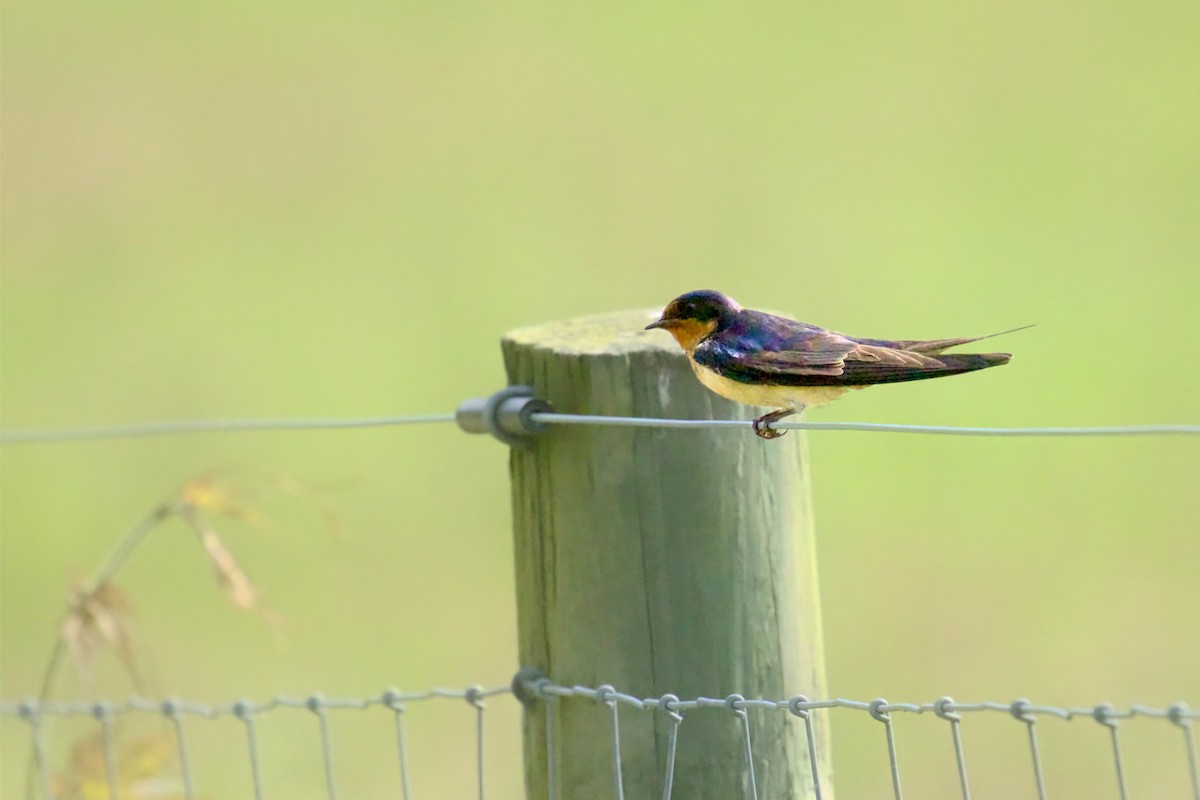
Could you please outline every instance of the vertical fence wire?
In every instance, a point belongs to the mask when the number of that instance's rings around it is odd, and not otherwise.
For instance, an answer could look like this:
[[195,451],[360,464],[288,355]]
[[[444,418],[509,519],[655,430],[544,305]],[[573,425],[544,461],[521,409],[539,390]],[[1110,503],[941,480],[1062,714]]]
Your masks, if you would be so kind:
[[1196,748],[1191,726],[1184,727],[1190,771],[1190,775],[1192,784],[1192,789],[1195,800],[1200,800],[1200,766],[1197,761]]
[[903,800],[897,752],[892,723],[890,714],[882,712],[881,708],[889,704],[882,698],[877,698],[868,705],[868,712],[875,719],[883,724],[885,728],[892,784],[895,800]]
[[323,698],[319,695],[312,695],[305,703],[306,707],[316,715],[318,720],[320,733],[327,794],[329,800],[337,800],[337,793],[334,775],[334,761],[332,752],[331,735],[328,719],[323,704]]
[[1127,791],[1119,735],[1117,726],[1114,723],[1110,728],[1112,747],[1118,785],[1120,800],[1127,800]]
[[1031,720],[1027,725],[1030,746],[1035,775],[1036,788],[1039,800],[1046,800],[1047,796],[1044,775],[1040,753],[1040,749],[1036,731],[1035,722]]
[[1127,794],[1122,755],[1117,721],[1113,715],[1113,706],[1106,704],[1095,706],[1092,712],[1093,718],[1100,724],[1108,729],[1110,733],[1113,757],[1115,767],[1119,797],[1123,800],[1127,800]]
[[805,728],[811,782],[813,790],[814,800],[822,800],[822,793],[817,755],[815,730],[810,711],[800,706],[808,703],[809,699],[803,695],[798,695],[788,700],[788,710],[803,720]]
[[189,754],[183,721],[179,713],[178,702],[170,699],[162,703],[162,713],[171,721],[174,731],[179,762],[181,780],[183,787],[185,800],[196,800],[195,791],[191,773]]
[[1176,703],[1167,710],[1167,715],[1170,720],[1181,728],[1183,732],[1192,790],[1193,800],[1200,800],[1200,766],[1198,762],[1191,720],[1187,717],[1188,707],[1183,703]]
[[659,706],[667,714],[670,726],[668,737],[668,745],[666,765],[664,775],[662,800],[671,800],[675,768],[677,743],[679,728],[683,718],[681,714],[672,708],[672,704],[678,702],[679,698],[672,694],[662,696]]
[[969,800],[971,798],[963,744],[960,729],[961,716],[951,710],[954,702],[952,698],[946,696],[941,698],[934,703],[934,711],[936,715],[950,723],[960,785],[960,789],[964,800]]
[[482,698],[482,687],[474,686],[467,690],[465,698],[476,710],[476,753],[478,796],[479,800],[485,800],[484,755],[484,717],[485,705]]
[[[39,785],[41,796],[47,800],[52,800],[49,764],[45,751],[44,733],[42,723],[41,711],[35,701],[30,700],[21,704],[18,710],[19,715],[25,719],[30,728],[31,756]],[[27,791],[32,791],[32,785],[29,783]]]
[[253,709],[248,701],[240,701],[233,706],[233,712],[245,725],[247,738],[248,758],[250,768],[255,800],[263,800],[263,796],[256,732],[253,716]]
[[381,698],[382,703],[393,711],[398,757],[402,798],[406,800],[410,800],[411,794],[405,733],[403,721],[405,706],[400,700],[400,693],[394,689],[389,689]]
[[1030,704],[1027,699],[1021,698],[1011,703],[1010,712],[1016,719],[1026,723],[1035,777],[1038,800],[1047,800],[1047,796],[1040,752],[1040,748],[1036,732],[1036,718],[1029,710]]
[[119,800],[119,775],[116,755],[111,708],[109,704],[101,702],[94,706],[93,713],[99,722],[101,729],[105,774],[110,800]]
[[558,704],[558,698],[543,694],[545,721],[545,744],[547,787],[547,794],[548,800],[558,800],[558,791],[556,769],[557,753],[555,743],[555,710]]
[[726,697],[725,704],[727,708],[740,718],[742,724],[743,738],[743,752],[747,782],[747,793],[750,800],[758,800],[758,796],[749,719],[747,711],[737,704],[744,702],[745,698],[739,694],[733,694]]
[[609,707],[612,713],[612,741],[613,771],[616,800],[624,800],[623,780],[622,771],[619,722],[619,710],[617,702],[610,697],[616,692],[612,685],[604,685],[596,689],[595,698]]

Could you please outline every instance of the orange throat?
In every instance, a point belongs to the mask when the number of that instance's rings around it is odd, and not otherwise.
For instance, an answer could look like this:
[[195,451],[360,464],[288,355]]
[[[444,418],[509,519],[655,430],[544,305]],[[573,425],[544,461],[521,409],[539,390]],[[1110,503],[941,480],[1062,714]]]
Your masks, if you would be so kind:
[[704,338],[714,331],[717,325],[717,321],[702,322],[694,320],[673,321],[669,326],[663,326],[665,330],[672,335],[684,351],[690,355]]

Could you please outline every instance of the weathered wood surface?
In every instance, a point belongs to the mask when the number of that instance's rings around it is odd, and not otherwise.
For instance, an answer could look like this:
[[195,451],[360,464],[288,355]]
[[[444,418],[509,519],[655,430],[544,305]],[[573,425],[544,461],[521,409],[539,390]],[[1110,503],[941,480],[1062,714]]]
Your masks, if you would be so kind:
[[[521,666],[538,668],[558,684],[609,685],[637,696],[722,697],[738,692],[748,698],[825,697],[824,666],[808,476],[802,431],[768,442],[745,430],[676,430],[655,428],[554,426],[529,445],[513,448],[511,463]],[[749,419],[755,414],[701,387],[676,344],[665,333],[640,330],[656,316],[649,310],[583,318],[512,331],[502,342],[509,383],[526,384],[561,412],[652,417]],[[742,725],[734,714],[718,708],[685,713],[678,740],[674,798],[729,800],[746,796]],[[613,797],[611,713],[599,703],[575,699],[557,701],[553,753],[560,799]],[[802,721],[787,712],[750,711],[758,793],[760,798],[809,798],[812,786]],[[621,750],[627,797],[660,797],[670,726],[664,714],[625,709],[621,713]],[[525,732],[526,780],[530,800],[547,799],[544,707],[538,703],[527,717]],[[823,789],[830,798],[827,727],[819,714],[816,719]]]

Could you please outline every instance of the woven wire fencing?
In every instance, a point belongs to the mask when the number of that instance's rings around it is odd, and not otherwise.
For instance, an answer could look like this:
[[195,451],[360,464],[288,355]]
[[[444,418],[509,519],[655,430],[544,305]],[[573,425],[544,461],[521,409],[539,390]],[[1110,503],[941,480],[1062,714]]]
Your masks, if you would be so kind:
[[[878,728],[878,749],[866,757],[837,755],[834,775],[877,772],[897,800],[909,794],[927,797],[918,769],[902,770],[906,753],[936,743],[945,754],[947,797],[997,796],[1080,797],[1076,787],[1058,779],[1053,766],[1071,755],[1051,727],[1079,719],[1068,734],[1071,751],[1091,750],[1087,769],[1105,780],[1115,798],[1164,796],[1138,790],[1149,785],[1178,787],[1178,796],[1200,800],[1200,782],[1193,725],[1199,715],[1184,704],[1074,707],[1035,704],[1028,701],[959,703],[947,697],[924,703],[805,698],[747,699],[743,695],[641,698],[612,687],[563,686],[541,680],[516,683],[515,693],[539,726],[548,798],[577,798],[563,781],[563,763],[585,758],[604,779],[599,797],[685,797],[677,784],[677,754],[690,754],[689,721],[700,715],[730,726],[733,754],[721,754],[726,768],[738,771],[744,799],[766,800],[771,766],[762,756],[768,742],[753,738],[755,715],[782,715],[802,738],[809,797],[831,797],[833,788],[819,765],[830,758],[817,727],[861,724]],[[473,716],[473,733],[455,741],[454,764],[471,764],[474,797],[518,797],[520,764],[498,760],[497,737],[504,736],[510,758],[520,734],[510,718],[488,710],[490,699],[517,715],[521,708],[511,687],[476,688],[408,693],[389,690],[377,696],[345,699],[280,695],[262,702],[240,700],[218,705],[175,699],[156,701],[135,697],[122,702],[0,702],[6,751],[28,739],[30,797],[113,797],[198,798],[224,796],[267,798],[295,796],[280,790],[280,764],[263,754],[281,739],[281,720],[289,741],[320,749],[305,774],[323,777],[304,782],[304,797],[360,797],[362,792],[347,790],[355,771],[352,739],[342,733],[342,719],[356,713],[387,721],[390,731],[376,734],[377,752],[391,751],[370,796],[416,799],[441,795],[424,791],[423,774],[455,768],[410,756],[413,727],[405,722],[408,709],[456,701]],[[502,406],[481,400],[456,413],[350,420],[248,420],[157,423],[90,430],[0,432],[3,443],[79,440],[222,430],[322,429],[457,421],[468,432],[504,434]],[[954,428],[938,426],[784,422],[778,428],[982,436],[1091,436],[1163,434],[1200,435],[1198,425],[1153,425],[1094,428]],[[530,412],[522,405],[510,414],[528,436],[538,432],[531,425],[613,425],[682,428],[749,428],[746,420],[667,420]],[[985,717],[1004,721],[1023,750],[1000,761],[1021,793],[990,794],[986,775],[1000,758],[979,744]],[[650,785],[634,779],[628,765],[646,755],[630,731],[650,720],[668,733],[665,756]],[[218,769],[247,776],[242,786],[215,795],[211,786],[228,782],[229,774],[214,775],[204,754],[205,719],[222,728],[233,758]],[[607,733],[581,749],[563,737],[567,714],[594,715]],[[154,722],[164,733],[153,742],[170,750],[170,761],[128,746],[130,722]],[[1162,743],[1160,757],[1149,763],[1138,743],[1149,735]],[[89,731],[87,740],[65,741],[68,726]],[[918,729],[896,720],[920,717],[927,721]],[[1171,773],[1152,782],[1142,779],[1150,771]],[[497,416],[484,418],[490,406]]]
[[[748,699],[742,696],[680,698],[670,695],[642,699],[611,687],[560,686],[544,679],[516,685],[517,694],[531,709],[541,704],[549,752],[555,752],[556,720],[569,704],[579,704],[575,710],[609,717],[611,735],[601,750],[611,777],[611,798],[644,795],[626,787],[621,767],[630,754],[622,748],[621,721],[637,715],[660,715],[670,727],[666,765],[652,796],[670,800],[676,775],[676,753],[687,745],[687,721],[693,714],[725,714],[739,733],[745,800],[767,800],[759,792],[750,720],[751,714],[785,714],[803,729],[812,781],[807,788],[813,798],[832,797],[832,786],[821,785],[815,715],[858,716],[880,725],[880,761],[886,765],[894,798],[903,798],[902,748],[895,731],[896,718],[927,715],[947,727],[944,739],[956,765],[958,796],[970,800],[973,788],[964,731],[981,715],[996,714],[1019,727],[1028,747],[1024,763],[1009,764],[1008,769],[1025,772],[1030,797],[1078,797],[1069,786],[1047,786],[1044,763],[1055,756],[1045,751],[1038,734],[1040,727],[1081,718],[1098,724],[1098,729],[1074,728],[1080,738],[1099,734],[1109,740],[1109,759],[1092,767],[1112,774],[1112,797],[1129,798],[1140,765],[1128,762],[1123,749],[1124,736],[1138,736],[1139,730],[1133,725],[1123,734],[1125,723],[1166,726],[1178,732],[1176,784],[1195,800],[1200,800],[1200,777],[1193,726],[1200,713],[1179,702],[1164,709],[1135,704],[1121,709],[1105,703],[1090,707],[1058,707],[1021,699],[1011,702],[957,702],[947,696],[927,703],[895,703],[884,700],[810,699],[801,695],[782,699]],[[46,727],[54,719],[83,718],[94,724],[102,763],[102,783],[108,797],[205,797],[205,775],[196,774],[188,730],[199,719],[230,719],[241,729],[250,780],[244,794],[259,800],[267,797],[257,723],[265,717],[292,710],[311,714],[311,733],[319,742],[324,779],[323,791],[310,791],[307,796],[340,797],[335,741],[329,718],[352,711],[386,714],[392,722],[395,781],[382,795],[414,800],[412,775],[421,769],[438,769],[436,765],[410,763],[404,712],[414,705],[436,700],[459,700],[474,708],[475,732],[471,745],[478,799],[512,795],[510,790],[498,795],[487,774],[486,700],[514,695],[511,687],[485,689],[474,687],[463,690],[436,689],[415,694],[389,690],[377,696],[353,699],[279,696],[264,702],[242,700],[219,706],[173,699],[158,702],[135,697],[123,702],[0,702],[0,716],[25,722],[30,747],[31,791],[40,798],[63,798],[62,779],[54,774]],[[176,758],[174,773],[131,784],[122,781],[124,766],[116,728],[118,720],[139,716],[159,718],[168,722]],[[548,759],[546,767],[550,798],[569,798],[557,784],[555,759]],[[863,769],[870,765],[838,763],[837,771]]]

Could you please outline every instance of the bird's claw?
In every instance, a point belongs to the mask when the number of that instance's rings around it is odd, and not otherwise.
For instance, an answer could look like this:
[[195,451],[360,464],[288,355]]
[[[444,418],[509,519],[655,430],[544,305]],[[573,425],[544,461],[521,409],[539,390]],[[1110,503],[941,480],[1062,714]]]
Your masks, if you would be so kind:
[[764,439],[775,439],[781,437],[786,434],[787,430],[778,430],[771,427],[770,424],[773,420],[769,419],[770,414],[753,420],[752,426],[756,435]]

